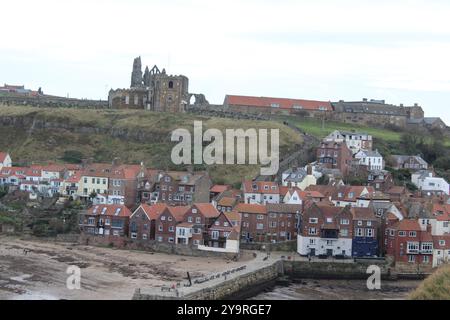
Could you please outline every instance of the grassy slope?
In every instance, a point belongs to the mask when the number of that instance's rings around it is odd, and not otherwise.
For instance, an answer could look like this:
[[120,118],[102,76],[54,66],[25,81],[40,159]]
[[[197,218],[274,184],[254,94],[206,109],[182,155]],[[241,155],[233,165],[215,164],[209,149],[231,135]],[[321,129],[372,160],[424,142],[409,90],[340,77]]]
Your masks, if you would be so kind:
[[409,298],[413,300],[450,300],[450,266],[445,266],[440,268],[433,274],[428,278],[411,294]]
[[[139,163],[143,160],[148,166],[164,169],[174,169],[179,167],[172,165],[170,158],[171,150],[175,144],[170,142],[170,135],[173,129],[185,128],[192,132],[194,120],[202,120],[204,129],[216,128],[222,131],[226,129],[271,128],[278,128],[280,132],[280,150],[282,154],[294,151],[295,145],[302,143],[301,137],[293,130],[275,121],[258,121],[212,118],[186,114],[173,114],[126,110],[122,111],[102,110],[92,110],[65,108],[53,109],[26,107],[10,107],[0,106],[0,117],[9,116],[25,116],[48,120],[84,127],[124,129],[144,132],[152,138],[145,142],[115,138],[107,134],[74,133],[68,130],[36,130],[31,134],[22,128],[0,127],[0,150],[7,150],[12,154],[14,162],[45,162],[49,160],[59,161],[65,151],[70,150],[80,151],[86,157],[91,157],[100,162],[109,162],[115,157],[120,157],[123,162],[132,163]],[[257,166],[230,166],[212,166],[208,168],[212,177],[215,182],[237,184],[244,178],[254,177],[259,171]]]

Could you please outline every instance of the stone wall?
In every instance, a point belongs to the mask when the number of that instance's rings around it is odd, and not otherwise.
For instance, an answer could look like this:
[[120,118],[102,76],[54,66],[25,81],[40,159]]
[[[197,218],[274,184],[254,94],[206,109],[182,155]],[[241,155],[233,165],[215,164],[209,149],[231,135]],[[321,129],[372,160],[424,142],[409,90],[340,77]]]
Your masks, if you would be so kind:
[[[229,280],[208,288],[199,290],[193,293],[183,296],[183,299],[188,300],[213,300],[236,299],[243,299],[258,293],[269,284],[274,282],[283,272],[283,266],[281,260],[271,265]],[[146,295],[137,290],[133,296],[133,300],[162,300],[167,298],[155,295]],[[169,298],[173,300],[174,298]]]
[[80,108],[99,109],[108,108],[108,100],[97,100],[79,99],[50,96],[29,97],[25,96],[0,96],[0,104],[7,105],[23,105],[39,107],[69,107]]
[[105,237],[81,235],[79,238],[79,243],[83,245],[103,246],[114,247],[129,250],[136,250],[169,254],[184,256],[205,257],[212,257],[234,259],[239,258],[239,254],[231,253],[225,253],[200,250],[193,246],[157,242],[157,241],[132,240],[128,238],[120,237]]
[[245,243],[241,242],[240,248],[246,250],[257,250],[272,251],[277,252],[275,251],[290,252],[297,252],[297,240],[291,240],[293,241],[288,241],[276,243]]

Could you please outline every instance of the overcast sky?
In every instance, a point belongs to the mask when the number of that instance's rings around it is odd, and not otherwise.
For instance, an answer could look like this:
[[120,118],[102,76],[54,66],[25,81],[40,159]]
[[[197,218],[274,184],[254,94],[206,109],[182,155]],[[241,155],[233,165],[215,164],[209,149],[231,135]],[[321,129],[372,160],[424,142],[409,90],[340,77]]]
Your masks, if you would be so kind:
[[424,107],[427,116],[440,116],[450,125],[450,0],[404,1],[257,0],[243,1],[194,0],[148,1],[140,0],[30,1],[9,1],[1,4],[0,31],[0,83],[23,84],[32,89],[43,87],[44,93],[82,98],[106,99],[110,88],[129,87],[133,58],[140,55],[144,65],[166,68],[168,74],[184,74],[190,78],[190,93],[204,93],[211,103],[222,103],[226,94],[234,94],[328,100],[384,99],[389,103],[410,105],[417,102]]

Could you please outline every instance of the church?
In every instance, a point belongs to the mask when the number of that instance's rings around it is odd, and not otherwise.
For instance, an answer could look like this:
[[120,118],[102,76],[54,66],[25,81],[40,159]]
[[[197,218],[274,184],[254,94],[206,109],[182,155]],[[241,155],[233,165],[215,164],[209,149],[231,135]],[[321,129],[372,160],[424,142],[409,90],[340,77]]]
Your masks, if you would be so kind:
[[142,68],[141,56],[134,59],[130,88],[124,89],[110,90],[108,98],[109,104],[109,108],[116,109],[140,109],[163,112],[185,112],[189,104],[190,97],[188,88],[189,84],[189,80],[186,76],[180,75],[168,75],[165,69],[160,70],[156,65],[151,69],[147,67],[143,73]]

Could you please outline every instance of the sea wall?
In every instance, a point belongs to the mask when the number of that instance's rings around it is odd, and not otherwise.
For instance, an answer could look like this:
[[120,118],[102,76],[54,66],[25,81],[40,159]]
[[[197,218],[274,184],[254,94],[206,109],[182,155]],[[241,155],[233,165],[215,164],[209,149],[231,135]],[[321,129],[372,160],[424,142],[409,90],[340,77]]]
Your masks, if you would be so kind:
[[[182,299],[189,300],[215,300],[238,299],[244,299],[258,293],[271,284],[274,284],[276,280],[283,272],[283,265],[282,261],[278,261],[273,264],[220,283],[210,287],[202,289],[186,295],[182,297]],[[177,299],[173,297],[166,297],[155,295],[149,295],[141,292],[141,290],[136,290],[132,300],[156,300]]]

